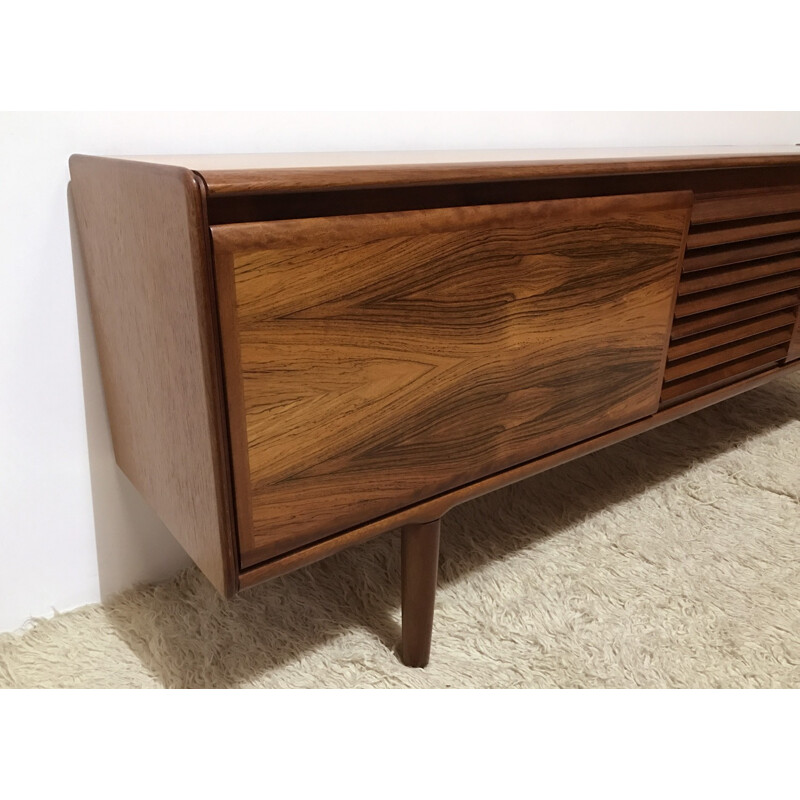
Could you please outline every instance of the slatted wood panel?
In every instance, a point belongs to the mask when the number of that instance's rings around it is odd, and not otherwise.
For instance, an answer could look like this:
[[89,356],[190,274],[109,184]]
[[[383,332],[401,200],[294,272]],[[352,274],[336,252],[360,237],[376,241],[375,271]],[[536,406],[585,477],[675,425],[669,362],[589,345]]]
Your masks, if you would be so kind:
[[702,247],[708,247],[733,242],[739,242],[780,235],[800,232],[800,214],[787,214],[741,220],[735,220],[716,224],[702,225],[696,225],[687,240],[687,251]]
[[685,274],[680,283],[679,292],[681,296],[714,289],[720,289],[737,284],[758,279],[767,276],[800,272],[800,255],[793,254],[776,258],[762,259],[735,265],[722,267]]
[[689,193],[669,193],[219,226],[212,227],[225,351],[242,564],[247,567],[274,555],[371,520],[655,412],[657,408],[681,250],[688,222]]
[[717,347],[747,338],[760,333],[786,327],[790,327],[795,323],[796,313],[793,309],[787,308],[776,313],[764,315],[720,327],[675,341],[669,351],[670,361],[710,350]]
[[798,312],[800,280],[800,187],[782,187],[696,196],[677,300],[662,399],[662,407],[739,379],[761,369],[768,369],[800,354]]
[[684,261],[683,268],[685,272],[690,272],[767,258],[773,256],[800,251],[800,236],[794,235],[771,237],[751,242],[740,242],[699,249],[688,253]]
[[791,274],[767,277],[720,289],[679,297],[676,307],[676,317],[680,318],[701,313],[713,311],[728,305],[732,305],[758,299],[796,289],[800,286],[800,273],[789,273]]
[[675,319],[672,330],[672,337],[673,341],[689,336],[711,330],[744,320],[748,320],[763,315],[777,314],[788,309],[793,315],[799,299],[797,290],[783,292],[719,308],[714,307],[706,312]]
[[669,382],[737,359],[775,346],[786,344],[791,340],[793,325],[768,331],[751,336],[680,359],[672,359],[665,370],[665,380]]
[[671,405],[679,400],[683,401],[741,379],[779,365],[786,354],[786,347],[781,346],[761,351],[748,356],[664,385],[662,399],[665,403]]

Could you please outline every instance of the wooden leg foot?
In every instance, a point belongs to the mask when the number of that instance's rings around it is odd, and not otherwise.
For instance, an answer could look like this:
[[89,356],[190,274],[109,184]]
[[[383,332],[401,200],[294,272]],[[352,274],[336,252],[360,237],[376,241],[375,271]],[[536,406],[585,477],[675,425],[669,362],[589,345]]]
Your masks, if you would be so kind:
[[440,519],[428,523],[408,525],[402,528],[401,537],[402,635],[401,660],[407,667],[424,667],[428,663],[430,652],[435,596],[438,572],[438,562],[440,531]]

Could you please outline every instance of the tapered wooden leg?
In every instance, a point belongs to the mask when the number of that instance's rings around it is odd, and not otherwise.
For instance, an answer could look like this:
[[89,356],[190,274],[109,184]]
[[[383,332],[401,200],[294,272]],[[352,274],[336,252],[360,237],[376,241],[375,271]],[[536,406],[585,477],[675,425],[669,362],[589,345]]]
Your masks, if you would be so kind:
[[430,653],[434,607],[437,580],[440,531],[440,519],[427,523],[406,525],[401,532],[402,635],[401,658],[404,665],[412,667],[423,667],[427,665]]

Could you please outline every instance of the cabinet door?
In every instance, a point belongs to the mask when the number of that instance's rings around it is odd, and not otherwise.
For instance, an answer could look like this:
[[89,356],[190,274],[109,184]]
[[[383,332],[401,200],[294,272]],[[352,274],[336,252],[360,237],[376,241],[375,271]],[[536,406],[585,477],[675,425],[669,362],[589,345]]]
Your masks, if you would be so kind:
[[657,409],[691,193],[667,193],[439,209],[216,226],[212,228],[229,408],[242,566],[246,566],[373,519],[650,414]]

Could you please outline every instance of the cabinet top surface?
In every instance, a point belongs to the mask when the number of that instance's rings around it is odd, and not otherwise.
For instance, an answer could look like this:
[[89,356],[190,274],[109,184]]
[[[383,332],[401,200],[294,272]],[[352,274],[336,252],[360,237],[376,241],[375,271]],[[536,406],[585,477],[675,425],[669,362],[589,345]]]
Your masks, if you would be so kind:
[[144,155],[115,157],[127,160],[187,168],[202,175],[211,194],[240,194],[354,187],[382,186],[589,176],[733,167],[800,166],[800,145],[789,146],[741,147],[598,148],[568,149],[396,151],[197,155]]

